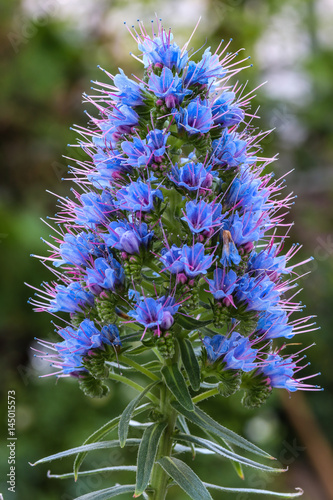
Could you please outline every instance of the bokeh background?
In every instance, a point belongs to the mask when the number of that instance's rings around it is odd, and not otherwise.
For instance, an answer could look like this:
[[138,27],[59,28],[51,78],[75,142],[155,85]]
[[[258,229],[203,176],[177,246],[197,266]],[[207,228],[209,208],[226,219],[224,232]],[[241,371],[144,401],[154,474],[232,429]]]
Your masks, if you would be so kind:
[[[319,381],[326,391],[288,396],[277,391],[261,409],[252,412],[243,408],[237,395],[225,401],[215,399],[206,403],[206,408],[221,421],[271,452],[289,472],[281,476],[265,476],[248,469],[244,484],[253,487],[287,490],[301,485],[305,491],[304,500],[329,500],[333,498],[333,464],[330,446],[333,440],[332,358],[333,346],[333,118],[333,0],[168,0],[143,1],[115,0],[2,0],[0,10],[0,106],[1,156],[0,215],[1,291],[0,308],[1,414],[2,438],[0,455],[1,475],[0,491],[6,500],[70,500],[87,492],[130,479],[120,475],[81,479],[76,485],[70,480],[47,479],[48,468],[57,473],[71,471],[71,460],[33,468],[27,462],[79,444],[95,429],[123,409],[132,395],[115,383],[107,399],[88,400],[70,380],[55,383],[55,378],[39,378],[40,367],[30,350],[34,337],[50,337],[53,330],[47,315],[33,313],[27,302],[30,292],[23,281],[37,285],[51,275],[30,253],[44,254],[46,250],[39,236],[47,238],[51,230],[39,220],[56,212],[56,198],[45,190],[68,196],[71,184],[62,180],[67,171],[67,161],[61,155],[72,155],[67,145],[76,139],[69,128],[72,123],[86,124],[80,94],[90,89],[90,80],[101,79],[97,63],[114,73],[120,65],[128,74],[143,72],[139,63],[128,54],[137,50],[122,21],[132,24],[139,18],[149,24],[155,12],[171,27],[180,46],[186,41],[198,19],[202,18],[192,44],[198,49],[206,42],[215,47],[222,38],[233,38],[232,51],[245,47],[245,55],[251,55],[254,66],[240,75],[240,81],[249,81],[249,89],[268,81],[258,92],[253,105],[260,106],[261,128],[276,130],[263,141],[266,156],[279,154],[279,161],[273,165],[278,176],[290,171],[288,185],[299,197],[288,219],[296,221],[290,236],[303,245],[299,257],[315,256],[315,260],[303,267],[303,273],[312,272],[303,278],[301,298],[307,305],[309,314],[317,314],[321,330],[299,340],[306,346],[315,340],[316,345],[309,354],[312,372],[322,371]],[[7,492],[6,407],[8,390],[15,390],[17,401],[17,494]],[[241,482],[227,463],[207,457],[198,459],[195,469],[205,481],[236,487]],[[135,449],[125,453],[117,451],[94,453],[85,466],[97,467],[135,462]],[[248,496],[213,493],[215,500],[247,500]],[[182,500],[186,497],[175,488],[173,498]]]

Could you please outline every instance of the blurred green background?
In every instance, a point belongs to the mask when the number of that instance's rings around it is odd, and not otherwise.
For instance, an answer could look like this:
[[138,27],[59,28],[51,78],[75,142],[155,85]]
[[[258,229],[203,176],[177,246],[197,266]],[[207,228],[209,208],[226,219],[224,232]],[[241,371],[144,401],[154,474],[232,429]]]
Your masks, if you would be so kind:
[[[3,0],[0,9],[0,85],[2,180],[0,187],[0,211],[1,295],[0,305],[1,409],[2,438],[0,455],[1,491],[5,500],[70,500],[87,492],[130,479],[120,475],[82,479],[77,483],[46,478],[48,466],[30,467],[27,462],[79,444],[95,429],[123,409],[133,394],[115,384],[108,397],[99,401],[87,399],[72,381],[40,377],[40,367],[29,351],[35,337],[51,338],[53,328],[47,315],[33,313],[27,302],[30,292],[23,281],[39,286],[41,281],[50,279],[50,274],[30,253],[46,253],[39,236],[48,237],[50,230],[39,220],[56,212],[56,198],[45,190],[67,196],[71,185],[61,180],[66,175],[67,163],[62,155],[72,155],[67,145],[76,139],[68,127],[74,123],[85,125],[81,96],[83,91],[89,91],[91,79],[101,79],[97,63],[114,73],[119,65],[128,73],[141,74],[142,68],[128,53],[137,49],[122,22],[126,20],[130,25],[140,18],[148,24],[156,11],[166,27],[171,26],[178,44],[185,43],[200,15],[202,19],[193,41],[194,48],[199,48],[206,42],[215,48],[221,39],[233,38],[232,51],[245,46],[245,56],[251,55],[254,67],[239,75],[242,82],[249,80],[249,90],[267,79],[267,84],[256,93],[254,108],[260,105],[261,129],[276,129],[263,143],[266,156],[279,154],[279,160],[274,166],[277,176],[295,168],[288,178],[288,187],[299,196],[288,221],[296,221],[290,239],[304,245],[299,258],[314,255],[315,260],[304,267],[303,272],[313,271],[302,280],[301,298],[307,305],[309,314],[317,314],[322,330],[295,340],[306,346],[314,340],[317,345],[309,353],[311,372],[323,372],[318,381],[325,388],[324,392],[294,395],[289,399],[276,392],[264,407],[256,411],[244,410],[237,395],[225,401],[215,399],[203,405],[224,424],[246,436],[275,455],[283,466],[291,466],[287,475],[269,477],[247,470],[245,482],[247,486],[286,490],[298,486],[305,489],[304,500],[328,500],[333,498],[331,443],[333,439],[332,357],[333,347],[333,212],[332,207],[333,185],[333,2],[329,0],[186,0],[169,1],[55,0]],[[15,494],[7,491],[6,407],[8,390],[16,390],[17,416],[17,490]],[[238,487],[241,482],[227,463],[207,456],[199,459],[194,467],[203,480]],[[117,451],[92,454],[86,466],[100,467],[135,462],[135,450]],[[70,472],[71,461],[49,464],[52,472]],[[248,496],[213,493],[215,500],[247,500]],[[174,488],[173,498],[183,500],[186,496]]]

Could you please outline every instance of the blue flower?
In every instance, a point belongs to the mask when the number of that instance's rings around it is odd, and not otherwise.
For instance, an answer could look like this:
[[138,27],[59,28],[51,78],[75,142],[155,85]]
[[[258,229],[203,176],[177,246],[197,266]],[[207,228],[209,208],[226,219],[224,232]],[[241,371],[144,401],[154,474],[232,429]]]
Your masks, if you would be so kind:
[[106,153],[101,152],[93,156],[94,163],[97,170],[93,171],[87,175],[88,180],[98,189],[109,189],[113,182],[116,180],[123,178],[126,174],[131,173],[132,169],[131,166],[124,164],[123,160],[119,157],[115,156],[111,156]]
[[121,105],[118,107],[114,107],[110,116],[106,119],[97,122],[98,126],[102,133],[101,135],[92,137],[93,144],[99,148],[103,149],[114,149],[117,145],[117,143],[123,134],[128,134],[132,133],[134,127],[136,127],[139,123],[139,115],[129,106],[125,105]]
[[184,245],[182,248],[182,253],[181,260],[184,266],[184,272],[188,278],[192,278],[207,273],[207,271],[211,266],[213,262],[213,257],[210,255],[205,255],[205,249],[204,245],[200,243],[196,243],[196,244],[192,246]]
[[169,136],[170,132],[166,133],[161,130],[157,129],[152,129],[147,135],[148,146],[153,154],[155,161],[161,161],[166,149],[166,143]]
[[123,133],[132,133],[132,128],[139,124],[139,116],[130,106],[122,105],[121,106],[113,108],[112,117],[113,124],[117,129],[118,132]]
[[177,164],[172,166],[172,171],[169,177],[171,181],[175,183],[179,187],[183,187],[190,191],[197,191],[200,189],[207,189],[211,187],[214,173],[210,173],[211,167],[209,166],[205,168],[202,163],[189,162],[179,168]]
[[88,306],[93,306],[94,302],[94,298],[93,294],[88,291],[85,291],[82,286],[79,282],[72,282],[67,286],[61,285],[57,285],[55,289],[56,295],[54,299],[50,300],[50,306],[48,307],[48,311],[53,312],[63,312],[72,313],[81,312]]
[[121,147],[123,151],[127,156],[126,160],[126,164],[130,165],[136,168],[142,167],[144,165],[148,165],[152,157],[152,154],[150,149],[146,143],[146,139],[145,141],[134,136],[133,141],[125,141],[121,143]]
[[152,65],[165,66],[171,69],[175,68],[178,72],[183,69],[187,62],[188,58],[187,51],[182,56],[181,50],[177,44],[172,42],[173,37],[171,33],[167,33],[161,30],[160,34],[152,39],[148,36],[144,37],[143,41],[138,44],[138,48],[142,51],[144,66],[146,68]]
[[234,305],[232,296],[232,292],[236,289],[237,285],[236,283],[237,279],[237,274],[232,270],[230,270],[226,273],[225,269],[218,268],[214,270],[214,280],[206,279],[209,284],[209,289],[212,294],[216,300],[226,299],[233,305]]
[[80,196],[82,207],[75,207],[76,221],[81,225],[85,225],[92,228],[95,224],[101,224],[105,223],[110,214],[115,211],[114,201],[110,193],[104,190],[101,195],[94,192],[85,193]]
[[149,90],[153,92],[159,98],[164,100],[167,107],[169,108],[173,108],[179,105],[183,100],[185,96],[191,93],[191,91],[182,88],[182,82],[181,78],[177,74],[173,76],[173,72],[167,67],[163,67],[161,75],[159,76],[154,73],[151,73],[148,84]]
[[94,262],[94,266],[92,269],[88,268],[86,270],[86,275],[87,277],[86,282],[88,287],[95,293],[100,293],[102,289],[107,289],[115,291],[116,287],[124,283],[124,271],[121,265],[112,257],[109,262],[103,258],[97,258]]
[[211,84],[217,78],[222,78],[226,75],[227,71],[223,68],[219,60],[219,56],[216,54],[211,55],[210,48],[209,46],[205,51],[203,55],[201,60],[197,63],[190,61],[188,65],[184,80],[184,86],[190,86],[196,84]]
[[248,211],[241,215],[236,210],[229,218],[224,220],[224,227],[230,231],[232,239],[237,246],[244,245],[259,240],[264,232],[264,216],[258,212],[254,212]]
[[124,104],[128,106],[138,106],[143,104],[143,98],[141,90],[139,84],[130,79],[124,74],[123,70],[119,68],[120,73],[114,76],[114,85],[120,90],[116,95],[123,105]]
[[278,249],[275,244],[266,249],[256,253],[254,250],[250,255],[248,262],[248,271],[255,271],[256,275],[260,275],[265,274],[273,281],[281,274],[287,274],[290,272],[286,268],[286,256],[284,255],[278,256]]
[[253,212],[260,210],[269,208],[267,202],[270,193],[268,188],[260,188],[262,181],[254,175],[248,168],[242,170],[240,176],[235,178],[234,179],[226,196],[226,201],[230,207],[236,205],[242,211],[248,210],[250,207]]
[[220,139],[214,140],[212,144],[213,146],[213,162],[221,166],[236,167],[243,163],[247,162],[247,154],[246,150],[247,144],[245,140],[238,139],[238,134],[234,133],[229,134],[225,129]]
[[283,337],[288,339],[292,338],[295,334],[293,332],[293,327],[288,324],[288,316],[285,310],[279,310],[274,312],[264,311],[263,313],[259,318],[257,326],[257,334],[260,336],[264,335],[264,339],[271,339]]
[[297,364],[292,357],[288,358],[283,358],[274,352],[273,354],[268,355],[263,366],[259,368],[258,373],[261,373],[268,378],[267,383],[272,387],[278,388],[282,388],[286,389],[291,392],[295,392],[299,388],[299,382],[294,378],[294,374],[297,368]]
[[116,204],[119,209],[123,210],[127,210],[135,212],[149,212],[154,209],[154,204],[158,198],[163,200],[162,192],[158,189],[152,189],[151,185],[140,180],[136,182],[133,182],[127,186],[117,191],[116,195],[117,199]]
[[130,254],[139,253],[141,247],[147,248],[155,232],[149,230],[147,224],[143,223],[139,225],[131,223],[112,221],[108,227],[108,233],[103,235],[104,240],[107,245],[117,249],[117,250],[124,251]]
[[234,331],[229,338],[219,334],[213,336],[212,338],[207,336],[202,340],[207,353],[207,360],[210,365],[218,361],[226,364],[225,369],[240,370],[247,372],[252,370],[258,366],[255,362],[258,350],[252,349],[252,345],[248,338],[246,338]]
[[133,317],[136,321],[144,326],[146,331],[147,328],[160,330],[168,330],[173,325],[174,321],[173,317],[178,310],[179,306],[175,304],[175,300],[170,296],[167,297],[163,296],[158,299],[148,298],[144,298],[138,302],[135,309],[129,312],[129,316]]
[[225,267],[230,266],[233,264],[237,265],[241,262],[241,258],[233,240],[230,231],[226,230],[222,230],[220,234],[222,238],[223,244],[222,251],[222,255],[220,260],[221,264]]
[[208,132],[213,124],[211,109],[208,105],[202,103],[199,97],[188,104],[187,108],[180,108],[179,111],[173,109],[173,114],[175,117],[176,122],[180,131],[185,129],[189,135],[199,134],[197,133],[203,134]]
[[236,95],[232,92],[225,91],[215,100],[212,106],[212,111],[214,123],[222,126],[223,127],[230,127],[239,123],[244,119],[244,111],[237,106],[232,104]]
[[64,264],[72,264],[78,266],[85,265],[90,256],[99,254],[101,245],[94,234],[89,232],[81,232],[76,235],[68,233],[64,236],[64,241],[60,244],[59,253],[62,260],[56,260],[52,263],[56,268]]
[[260,311],[273,311],[277,308],[280,298],[279,293],[275,286],[274,282],[270,281],[268,277],[264,276],[256,278],[250,277],[247,273],[238,281],[237,285],[236,296],[238,301],[245,301],[249,310]]
[[214,231],[215,228],[220,225],[221,221],[223,217],[222,212],[222,205],[218,203],[212,202],[209,204],[202,200],[198,202],[189,201],[186,205],[186,215],[181,219],[187,222],[192,233],[196,234],[205,231]]
[[182,249],[177,247],[176,245],[172,245],[171,249],[166,249],[166,248],[162,250],[162,254],[159,260],[164,264],[165,268],[163,271],[166,270],[173,274],[177,274],[183,272],[184,268],[184,264],[181,259],[182,255]]

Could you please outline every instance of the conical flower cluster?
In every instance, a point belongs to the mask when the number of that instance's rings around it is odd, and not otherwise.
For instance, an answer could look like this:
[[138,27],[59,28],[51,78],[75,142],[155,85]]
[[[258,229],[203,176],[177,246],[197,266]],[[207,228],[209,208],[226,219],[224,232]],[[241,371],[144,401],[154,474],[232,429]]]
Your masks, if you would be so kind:
[[300,317],[302,306],[296,299],[297,264],[293,259],[300,246],[292,245],[286,253],[282,252],[290,225],[283,221],[293,202],[293,195],[284,196],[284,178],[277,179],[265,169],[274,159],[262,157],[260,142],[268,133],[256,130],[250,107],[253,92],[247,93],[245,86],[230,84],[230,78],[243,69],[246,59],[237,61],[238,53],[228,53],[229,43],[220,45],[214,52],[208,47],[200,57],[188,49],[188,43],[181,49],[158,20],[156,33],[148,34],[141,22],[138,31],[130,30],[137,44],[144,70],[143,78],[129,79],[122,70],[114,76],[103,69],[109,83],[95,82],[95,96],[84,95],[85,101],[96,108],[95,116],[89,115],[88,128],[74,127],[80,137],[78,144],[87,155],[87,161],[79,161],[71,169],[72,179],[77,186],[71,199],[61,198],[54,240],[48,243],[52,254],[42,261],[51,262],[56,281],[42,286],[38,299],[31,300],[37,310],[47,311],[57,316],[68,313],[64,326],[55,328],[60,340],[52,343],[39,341],[48,350],[38,354],[52,362],[58,376],[76,376],[90,388],[98,386],[97,396],[106,392],[98,383],[107,376],[111,360],[115,366],[117,354],[134,344],[158,350],[163,357],[172,357],[177,337],[188,337],[193,344],[200,366],[202,387],[217,379],[223,395],[230,395],[241,386],[247,391],[244,401],[249,406],[259,404],[273,388],[315,390],[297,374],[304,366],[302,352],[284,355],[286,344],[282,341],[315,329],[312,316]]

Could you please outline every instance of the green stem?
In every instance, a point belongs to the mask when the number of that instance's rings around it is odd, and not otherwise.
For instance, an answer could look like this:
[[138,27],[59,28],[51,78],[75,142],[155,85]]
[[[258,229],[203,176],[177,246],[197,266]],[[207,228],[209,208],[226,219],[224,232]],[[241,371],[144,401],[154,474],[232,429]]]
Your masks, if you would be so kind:
[[219,389],[217,388],[213,388],[196,396],[192,398],[193,403],[195,404],[206,399],[216,395],[219,394]]
[[[162,457],[171,455],[173,443],[173,437],[178,414],[169,403],[172,399],[172,394],[163,382],[160,389],[160,411],[167,421],[167,426],[161,438],[156,461],[157,460]],[[151,485],[152,491],[148,493],[150,500],[165,500],[166,497],[169,478],[168,474],[155,462],[152,474]],[[179,362],[179,351],[178,348],[172,360],[166,360],[165,364]]]
[[[109,378],[123,383],[131,387],[141,393],[144,389],[145,388],[130,379],[121,375],[113,373],[109,373]],[[159,400],[154,395],[149,392],[146,395],[154,404],[158,406],[159,404]]]
[[155,381],[159,381],[160,379],[159,377],[143,366],[131,359],[123,355],[119,356],[119,361],[125,363],[130,366],[134,368],[138,371],[150,378],[151,380]]

